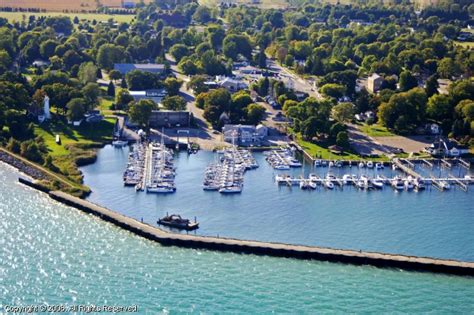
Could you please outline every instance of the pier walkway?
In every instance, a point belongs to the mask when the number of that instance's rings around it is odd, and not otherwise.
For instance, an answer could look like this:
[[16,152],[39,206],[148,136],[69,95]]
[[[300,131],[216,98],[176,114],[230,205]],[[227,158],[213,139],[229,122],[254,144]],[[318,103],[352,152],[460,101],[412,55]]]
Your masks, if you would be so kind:
[[232,252],[306,259],[310,259],[359,265],[370,265],[378,267],[385,267],[453,274],[474,276],[474,262],[467,262],[430,258],[357,251],[308,246],[242,240],[169,233],[162,230],[89,202],[72,196],[63,192],[54,191],[49,193],[50,197],[62,203],[92,214],[138,235],[165,245],[169,245]]

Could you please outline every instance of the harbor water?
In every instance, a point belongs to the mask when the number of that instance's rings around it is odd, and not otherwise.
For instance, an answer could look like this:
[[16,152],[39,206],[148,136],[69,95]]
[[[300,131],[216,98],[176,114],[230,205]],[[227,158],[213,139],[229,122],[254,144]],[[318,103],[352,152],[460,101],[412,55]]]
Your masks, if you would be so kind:
[[[412,313],[471,313],[474,302],[473,278],[451,276],[321,262],[215,252],[162,246],[133,235],[95,217],[53,201],[47,195],[17,183],[18,172],[0,162],[0,313],[5,313],[5,306],[48,305],[94,305],[125,306],[136,305],[140,314],[223,313],[311,313],[320,312],[343,313],[385,313],[389,312]],[[107,166],[105,158],[127,153],[105,149],[98,160],[103,167]],[[192,156],[191,165],[198,162],[204,155]],[[113,165],[108,165],[103,176],[113,171]],[[196,200],[193,208],[201,208]]]
[[[336,188],[330,191],[320,187],[313,191],[301,191],[298,186],[288,187],[275,185],[274,178],[275,174],[290,173],[296,177],[302,174],[302,168],[276,172],[266,162],[262,153],[253,153],[260,167],[246,172],[244,188],[241,194],[225,195],[201,190],[205,167],[216,158],[214,153],[202,151],[194,155],[180,153],[174,158],[177,169],[175,194],[164,195],[137,193],[133,187],[123,187],[122,175],[127,162],[128,148],[118,149],[108,146],[99,151],[97,162],[82,168],[85,182],[92,190],[89,200],[139,220],[156,225],[157,219],[169,213],[176,213],[190,219],[197,217],[201,227],[196,234],[245,239],[321,246],[328,247],[402,254],[474,261],[474,196],[472,191],[466,192],[454,187],[450,191],[440,192],[434,187],[419,192],[409,191],[396,192],[388,186],[382,190],[372,191],[362,191],[354,187]],[[400,174],[387,167],[380,171],[345,167],[330,170],[336,175],[349,174],[365,174],[372,176],[379,174],[390,177]],[[305,177],[312,171],[324,177],[329,168],[314,168],[307,164],[304,171]],[[448,171],[454,175],[464,176],[467,170],[458,168]],[[438,171],[419,167],[420,172],[437,175]]]

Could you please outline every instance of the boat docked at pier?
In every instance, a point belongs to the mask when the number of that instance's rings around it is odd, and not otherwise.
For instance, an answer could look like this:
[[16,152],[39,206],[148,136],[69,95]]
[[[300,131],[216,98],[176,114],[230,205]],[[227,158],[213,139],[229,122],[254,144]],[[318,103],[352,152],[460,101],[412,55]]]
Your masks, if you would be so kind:
[[179,215],[173,214],[171,215],[166,215],[165,217],[161,218],[157,221],[157,224],[183,230],[194,230],[199,228],[199,224],[196,220],[193,222],[188,219],[183,218]]

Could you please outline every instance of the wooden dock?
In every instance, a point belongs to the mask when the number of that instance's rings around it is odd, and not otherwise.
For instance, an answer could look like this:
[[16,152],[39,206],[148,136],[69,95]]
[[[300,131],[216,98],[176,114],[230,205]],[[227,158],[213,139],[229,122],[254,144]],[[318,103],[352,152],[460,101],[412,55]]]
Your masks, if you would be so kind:
[[[370,265],[378,267],[393,268],[468,276],[474,276],[474,262],[469,262],[421,257],[388,254],[382,253],[357,251],[310,246],[294,245],[223,238],[170,233],[153,226],[143,223],[87,201],[59,191],[53,191],[48,193],[52,199],[85,212],[95,215],[106,221],[116,225],[135,234],[167,246],[174,246],[240,253],[304,259],[309,259],[357,265]],[[36,184],[24,179],[23,184],[36,188]]]
[[[393,163],[401,170],[408,175],[410,175],[416,178],[422,177],[412,168],[408,167],[402,163],[403,162],[399,159],[393,159]],[[410,162],[409,161],[405,159],[402,161],[407,161],[412,165],[414,164]]]

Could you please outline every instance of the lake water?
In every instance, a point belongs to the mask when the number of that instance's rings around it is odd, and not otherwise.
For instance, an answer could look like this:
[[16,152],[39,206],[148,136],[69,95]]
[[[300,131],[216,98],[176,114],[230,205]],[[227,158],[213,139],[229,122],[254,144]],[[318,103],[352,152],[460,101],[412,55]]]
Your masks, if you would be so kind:
[[[352,187],[330,191],[319,188],[315,191],[303,191],[296,187],[279,187],[272,181],[276,173],[266,162],[262,153],[254,153],[260,167],[245,174],[244,191],[239,195],[223,195],[216,192],[202,191],[203,174],[206,167],[214,158],[213,152],[200,151],[197,155],[178,154],[175,160],[177,193],[169,195],[157,195],[139,192],[123,186],[122,175],[128,159],[128,148],[118,149],[108,146],[99,151],[97,163],[82,168],[86,183],[92,190],[89,200],[148,223],[155,224],[157,219],[168,213],[178,213],[187,218],[197,217],[200,224],[197,234],[321,246],[329,247],[456,259],[474,261],[474,194],[457,189],[441,192],[434,188],[421,192],[396,192],[387,187],[380,191],[360,191]],[[372,176],[376,171],[354,168],[332,169],[336,173],[367,173]],[[305,173],[316,171],[323,177],[328,168],[312,169],[308,166]],[[464,175],[466,170],[452,169],[451,173]],[[381,172],[387,176],[393,176],[391,168]],[[294,175],[302,174],[300,170],[293,170]],[[432,172],[424,168],[425,173]]]
[[206,313],[239,313],[258,314],[275,312],[280,313],[415,313],[428,312],[440,314],[472,313],[474,302],[474,280],[469,278],[329,263],[206,251],[161,246],[133,235],[97,218],[53,201],[45,195],[17,183],[18,172],[0,163],[0,313],[4,313],[7,305],[22,306],[34,304],[100,305],[119,306],[137,305],[139,313],[157,314]]

